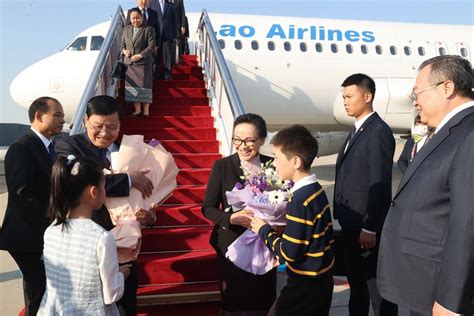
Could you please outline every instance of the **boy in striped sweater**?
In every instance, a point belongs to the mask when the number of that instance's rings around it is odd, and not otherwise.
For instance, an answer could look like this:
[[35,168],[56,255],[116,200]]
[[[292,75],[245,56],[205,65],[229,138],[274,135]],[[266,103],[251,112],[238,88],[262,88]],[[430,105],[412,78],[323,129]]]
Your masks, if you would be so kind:
[[275,158],[273,163],[281,180],[293,180],[295,184],[291,191],[292,195],[287,207],[287,224],[280,238],[273,228],[264,221],[255,217],[251,219],[251,230],[259,234],[267,246],[276,256],[280,263],[286,263],[288,278],[287,284],[282,290],[269,315],[329,315],[333,288],[332,269],[334,265],[333,234],[332,223],[329,204],[324,190],[310,171],[311,165],[318,152],[318,145],[316,140],[304,126],[298,125],[293,125],[282,130],[275,135],[271,141]]

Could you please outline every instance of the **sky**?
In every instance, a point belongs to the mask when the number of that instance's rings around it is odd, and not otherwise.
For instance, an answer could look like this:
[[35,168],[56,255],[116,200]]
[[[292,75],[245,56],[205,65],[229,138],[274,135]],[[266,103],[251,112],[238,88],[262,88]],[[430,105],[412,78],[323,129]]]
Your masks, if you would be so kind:
[[[115,13],[118,5],[122,6],[124,10],[136,5],[135,0],[81,0],[0,0],[0,123],[28,123],[26,110],[18,107],[10,97],[9,86],[15,76],[28,66],[63,49],[65,45],[79,33],[90,26],[106,21]],[[210,1],[202,0],[185,0],[186,11],[199,13],[204,7],[209,12],[232,13],[260,15],[274,15],[342,19],[371,20],[419,23],[465,24],[472,25],[474,20],[474,2],[470,0],[369,0],[362,1],[350,0],[341,1],[337,0],[241,0],[237,1],[219,0]]]

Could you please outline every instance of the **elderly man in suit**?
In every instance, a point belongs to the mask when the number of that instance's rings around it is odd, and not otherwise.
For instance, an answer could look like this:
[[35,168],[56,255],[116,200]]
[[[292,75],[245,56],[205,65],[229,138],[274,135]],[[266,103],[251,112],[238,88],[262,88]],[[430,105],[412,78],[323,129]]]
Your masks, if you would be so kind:
[[[88,103],[85,119],[85,133],[62,138],[56,143],[56,150],[59,156],[67,156],[72,154],[78,157],[88,157],[94,159],[104,168],[110,168],[110,153],[116,149],[114,143],[117,139],[120,127],[120,105],[114,98],[106,95],[100,95],[90,99]],[[150,196],[153,189],[153,183],[144,175],[148,172],[136,172],[129,174],[113,174],[105,176],[105,187],[107,197],[113,197],[128,196],[130,188],[134,187],[140,191],[144,197]],[[118,307],[122,315],[136,315],[136,291],[138,284],[138,268],[135,260],[131,265],[130,275],[125,282],[125,289],[123,297],[118,303]],[[108,211],[104,205],[100,210],[94,212],[92,218],[93,220],[109,231],[113,226]]]
[[56,157],[52,137],[60,133],[64,122],[64,111],[58,100],[48,97],[42,97],[35,100],[31,105],[28,112],[32,128],[22,137],[10,146],[5,157],[5,174],[8,193],[8,203],[6,213],[0,234],[0,248],[8,251],[18,265],[23,275],[23,286],[26,310],[26,315],[36,315],[44,293],[46,284],[44,265],[41,259],[43,248],[43,234],[50,223],[47,212],[49,204],[51,167]]
[[158,12],[158,17],[160,21],[161,31],[160,33],[161,37],[160,58],[164,64],[163,76],[165,80],[172,80],[172,46],[178,38],[178,24],[174,2],[173,0],[150,0],[150,7]]
[[395,147],[395,142],[390,128],[373,109],[373,100],[375,93],[375,83],[372,78],[364,74],[355,74],[350,76],[342,83],[344,106],[348,115],[355,118],[356,122],[338,155],[336,165],[336,173],[334,197],[334,216],[339,222],[342,228],[342,244],[337,246],[342,247],[348,280],[350,286],[349,315],[368,315],[371,297],[375,314],[386,315],[397,314],[397,307],[388,302],[382,302],[376,290],[375,277],[379,236],[391,199],[392,164]]
[[472,65],[460,56],[446,56],[434,57],[422,63],[411,95],[413,104],[420,115],[422,121],[435,130],[431,138],[414,158],[405,171],[391,205],[382,233],[378,272],[378,286],[382,296],[409,309],[412,315],[454,315],[459,314],[474,315],[474,196],[473,192],[474,182],[474,103],[472,95]]

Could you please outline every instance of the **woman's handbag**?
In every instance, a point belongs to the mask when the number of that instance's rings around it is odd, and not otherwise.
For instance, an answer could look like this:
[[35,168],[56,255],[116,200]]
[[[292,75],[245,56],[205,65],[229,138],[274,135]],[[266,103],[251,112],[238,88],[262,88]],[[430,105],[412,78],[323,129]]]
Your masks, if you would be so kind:
[[123,62],[122,58],[118,60],[117,61],[112,72],[111,76],[120,80],[124,80],[125,79],[125,75],[127,68],[127,67]]

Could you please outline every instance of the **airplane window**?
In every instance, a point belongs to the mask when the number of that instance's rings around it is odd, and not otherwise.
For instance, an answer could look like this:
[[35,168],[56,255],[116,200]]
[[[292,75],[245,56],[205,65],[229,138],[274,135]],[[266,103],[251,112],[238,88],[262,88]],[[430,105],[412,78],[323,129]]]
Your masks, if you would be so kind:
[[461,48],[460,51],[462,57],[466,58],[468,55],[467,49],[465,48]]
[[235,48],[236,49],[238,50],[242,49],[242,42],[239,40],[235,40],[234,44]]
[[315,46],[315,48],[318,53],[321,53],[323,51],[323,47],[321,43],[316,43]]
[[225,49],[225,41],[223,39],[219,39],[218,41],[221,49]]
[[397,54],[397,50],[395,46],[390,46],[390,52],[392,55],[396,55]]
[[253,50],[257,50],[259,49],[259,45],[257,41],[253,40],[251,43],[251,46]]
[[444,47],[439,47],[439,55],[441,56],[446,55],[446,51]]
[[306,52],[307,51],[307,47],[306,43],[302,42],[300,44],[300,49],[302,52]]
[[418,53],[420,56],[424,56],[425,55],[425,51],[424,47],[420,47],[422,46],[418,47]]
[[91,46],[90,50],[100,50],[104,40],[105,39],[101,36],[92,36],[91,41]]
[[404,49],[405,56],[406,54],[407,56],[411,55],[411,50],[409,46],[405,46]]
[[284,47],[285,51],[291,51],[291,43],[287,41],[285,42],[284,43]]
[[376,47],[376,53],[380,55],[380,53],[381,55],[383,51],[382,50],[382,46],[378,45],[376,45],[375,49]]
[[333,44],[335,43],[331,44],[331,50],[333,53],[337,53],[338,52],[338,48],[337,44]]
[[367,54],[368,52],[367,46],[365,45],[361,45],[361,51],[363,54]]
[[353,52],[353,46],[349,44],[347,44],[346,47],[346,52],[350,54],[354,53]]
[[275,49],[275,43],[273,41],[270,41],[267,43],[268,47],[268,48],[270,51],[274,51]]
[[86,47],[87,39],[87,37],[78,37],[67,49],[67,50],[76,51],[85,51]]

